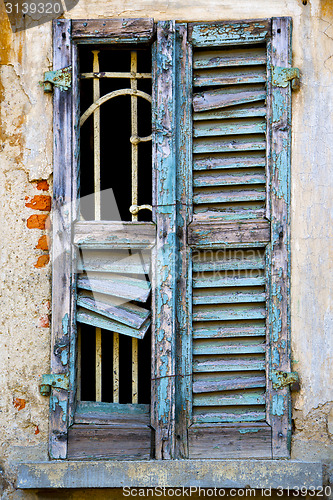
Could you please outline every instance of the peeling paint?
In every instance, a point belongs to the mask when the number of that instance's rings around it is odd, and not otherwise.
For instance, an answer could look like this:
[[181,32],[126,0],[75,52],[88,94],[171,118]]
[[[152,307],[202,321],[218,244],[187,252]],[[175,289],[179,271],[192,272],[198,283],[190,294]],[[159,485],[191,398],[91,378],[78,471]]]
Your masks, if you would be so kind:
[[280,394],[273,394],[272,399],[272,414],[274,415],[281,416],[284,414],[285,408],[285,403],[284,396]]

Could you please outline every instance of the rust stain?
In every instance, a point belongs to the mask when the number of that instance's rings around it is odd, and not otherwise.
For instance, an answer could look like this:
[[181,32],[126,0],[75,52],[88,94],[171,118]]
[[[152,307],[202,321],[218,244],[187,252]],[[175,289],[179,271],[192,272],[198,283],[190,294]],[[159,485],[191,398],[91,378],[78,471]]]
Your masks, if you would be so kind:
[[48,191],[49,187],[47,180],[39,180],[38,182],[37,180],[36,186],[38,190]]
[[43,255],[39,257],[34,267],[38,268],[42,268],[46,266],[49,262],[50,258],[49,255]]
[[0,2],[0,65],[5,65],[10,62],[12,35],[11,25],[6,12],[4,2]]
[[26,404],[26,403],[25,399],[17,398],[13,398],[13,404],[15,408],[19,411],[25,408]]
[[49,249],[49,239],[47,235],[44,235],[40,237],[38,242],[35,248],[35,249],[39,249],[44,251],[48,251]]
[[333,4],[332,0],[321,0],[320,5],[320,9],[321,17],[324,18],[328,18],[332,19],[333,17]]
[[27,220],[27,227],[31,229],[35,228],[40,229],[45,229],[47,224],[47,220],[50,216],[46,214],[35,214],[30,216]]

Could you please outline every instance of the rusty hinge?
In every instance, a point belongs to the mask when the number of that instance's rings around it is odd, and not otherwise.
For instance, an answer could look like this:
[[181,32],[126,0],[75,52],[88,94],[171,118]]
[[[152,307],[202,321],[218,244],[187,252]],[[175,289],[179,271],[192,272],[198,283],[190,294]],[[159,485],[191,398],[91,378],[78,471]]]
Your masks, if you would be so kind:
[[287,87],[290,80],[291,82],[291,86],[293,90],[299,89],[300,83],[300,72],[298,68],[286,68],[282,67],[272,66],[271,70],[272,78],[272,85],[279,87]]
[[57,87],[62,91],[67,91],[71,87],[72,79],[72,67],[68,66],[59,70],[44,72],[44,81],[39,83],[44,86],[44,92],[49,93],[53,91],[53,86]]
[[69,391],[69,378],[67,374],[43,374],[41,379],[40,390],[41,395],[46,396],[50,395],[51,387],[58,389],[63,389]]
[[297,372],[289,372],[277,371],[275,370],[271,372],[271,379],[273,384],[273,388],[276,389],[280,389],[289,385],[293,386],[295,386],[290,388],[294,390],[299,390],[299,377]]

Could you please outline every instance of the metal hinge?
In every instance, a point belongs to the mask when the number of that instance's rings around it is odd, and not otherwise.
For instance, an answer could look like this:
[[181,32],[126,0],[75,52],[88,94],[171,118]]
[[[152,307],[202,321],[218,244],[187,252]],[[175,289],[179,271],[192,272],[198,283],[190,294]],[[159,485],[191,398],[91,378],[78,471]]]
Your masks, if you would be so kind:
[[271,374],[271,379],[273,384],[273,388],[276,389],[280,389],[289,385],[294,385],[295,383],[294,390],[298,390],[299,388],[299,377],[297,372],[272,371]]
[[41,379],[40,390],[41,395],[46,396],[50,395],[51,387],[57,389],[69,390],[69,378],[67,374],[43,374]]
[[299,89],[300,83],[300,72],[298,68],[290,68],[278,67],[276,66],[271,68],[272,80],[272,85],[279,87],[287,87],[290,80],[291,82],[291,86],[293,90]]
[[59,70],[44,72],[44,81],[39,83],[44,86],[44,92],[49,93],[53,91],[53,86],[57,87],[62,91],[67,91],[71,87],[72,79],[72,67],[68,66]]

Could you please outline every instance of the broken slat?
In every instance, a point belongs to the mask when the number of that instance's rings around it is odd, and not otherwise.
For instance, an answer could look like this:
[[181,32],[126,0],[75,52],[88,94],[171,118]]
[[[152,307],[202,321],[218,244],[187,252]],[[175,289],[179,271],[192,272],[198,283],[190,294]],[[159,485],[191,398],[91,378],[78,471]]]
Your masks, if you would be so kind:
[[193,129],[193,137],[200,137],[224,135],[231,135],[256,134],[265,133],[266,129],[266,120],[256,119],[244,119],[238,120],[218,120],[210,121],[206,120],[201,122],[195,122]]
[[240,393],[228,394],[224,395],[218,394],[195,394],[193,398],[193,406],[227,406],[240,405],[244,406],[253,405],[265,405],[265,393],[261,391],[249,392],[243,391]]
[[197,51],[194,52],[193,61],[193,69],[238,66],[258,65],[262,65],[266,64],[266,51],[265,47],[251,47],[247,48],[230,48],[217,50]]
[[247,103],[263,100],[266,98],[266,92],[265,88],[259,89],[237,89],[224,89],[210,90],[199,93],[193,95],[193,107],[195,112],[204,111]]
[[213,120],[235,118],[266,117],[266,108],[263,102],[258,101],[253,103],[244,104],[239,106],[232,106],[229,108],[213,109],[215,110],[196,112],[198,113],[193,113],[193,118],[194,122],[201,120]]
[[77,265],[77,272],[101,271],[106,272],[138,274],[145,274],[149,273],[151,260],[150,253],[140,252],[134,253],[130,255],[128,250],[114,250],[110,251],[106,250],[89,250],[85,249],[80,252]]
[[266,331],[265,322],[251,322],[253,323],[247,322],[232,322],[233,327],[223,322],[215,322],[211,324],[193,323],[193,339],[210,339],[219,338],[240,337],[265,336]]
[[224,289],[215,289],[215,288],[206,290],[202,289],[195,290],[193,296],[193,305],[204,304],[222,304],[231,303],[264,302],[266,298],[264,287],[258,287],[251,289],[247,288],[243,289],[244,288],[233,290],[235,289],[228,289],[225,292]]
[[193,361],[193,373],[206,372],[217,372],[240,371],[252,371],[265,370],[265,360],[264,356],[254,356],[224,357],[216,357],[206,356],[195,357]]
[[101,315],[109,318],[134,328],[140,328],[145,321],[150,316],[150,311],[133,304],[124,301],[116,297],[112,297],[88,291],[84,291],[80,290],[78,296],[77,301],[77,305]]
[[246,305],[235,304],[228,306],[217,305],[216,307],[208,305],[196,306],[193,311],[193,321],[205,321],[226,320],[224,321],[233,320],[238,320],[261,319],[266,317],[266,311],[265,304],[261,307],[254,305]]
[[214,68],[206,70],[195,70],[193,77],[193,85],[196,87],[224,85],[249,84],[261,83],[266,81],[266,66],[261,66],[253,68],[250,66],[242,67],[237,68],[233,67],[229,68]]
[[132,337],[142,339],[149,327],[151,322],[149,318],[147,319],[139,329],[132,328],[123,324],[107,318],[86,309],[79,307],[77,311],[77,321],[86,324],[90,325],[106,330],[123,334]]
[[147,281],[125,276],[114,274],[115,275],[93,276],[78,276],[77,285],[78,287],[86,290],[124,298],[129,300],[133,300],[145,303],[150,293],[151,287],[150,283]]
[[223,339],[214,339],[195,341],[193,345],[193,355],[215,355],[224,354],[228,355],[247,354],[258,354],[265,353],[265,346],[261,340],[255,339],[247,339],[227,341],[227,342]]
[[265,135],[261,134],[254,134],[247,136],[240,136],[232,135],[224,137],[219,136],[214,138],[195,138],[193,142],[193,153],[217,153],[221,152],[244,151],[248,151],[265,150],[266,146],[266,142]]
[[198,394],[202,393],[220,391],[224,391],[242,389],[265,388],[266,384],[265,372],[260,372],[250,373],[246,372],[244,373],[234,373],[231,375],[223,373],[214,374],[204,373],[195,374],[193,380],[193,392]]
[[261,167],[265,167],[266,163],[266,159],[264,153],[260,151],[256,152],[245,152],[235,153],[235,156],[221,153],[209,156],[205,155],[195,155],[193,161],[193,168],[196,172],[196,170],[224,169],[235,168],[244,168]]
[[224,190],[219,187],[215,187],[208,189],[194,190],[193,201],[194,204],[200,204],[221,203],[259,201],[264,201],[266,198],[266,192],[265,185],[260,186],[253,186],[252,189],[238,189],[236,188],[228,190]]

